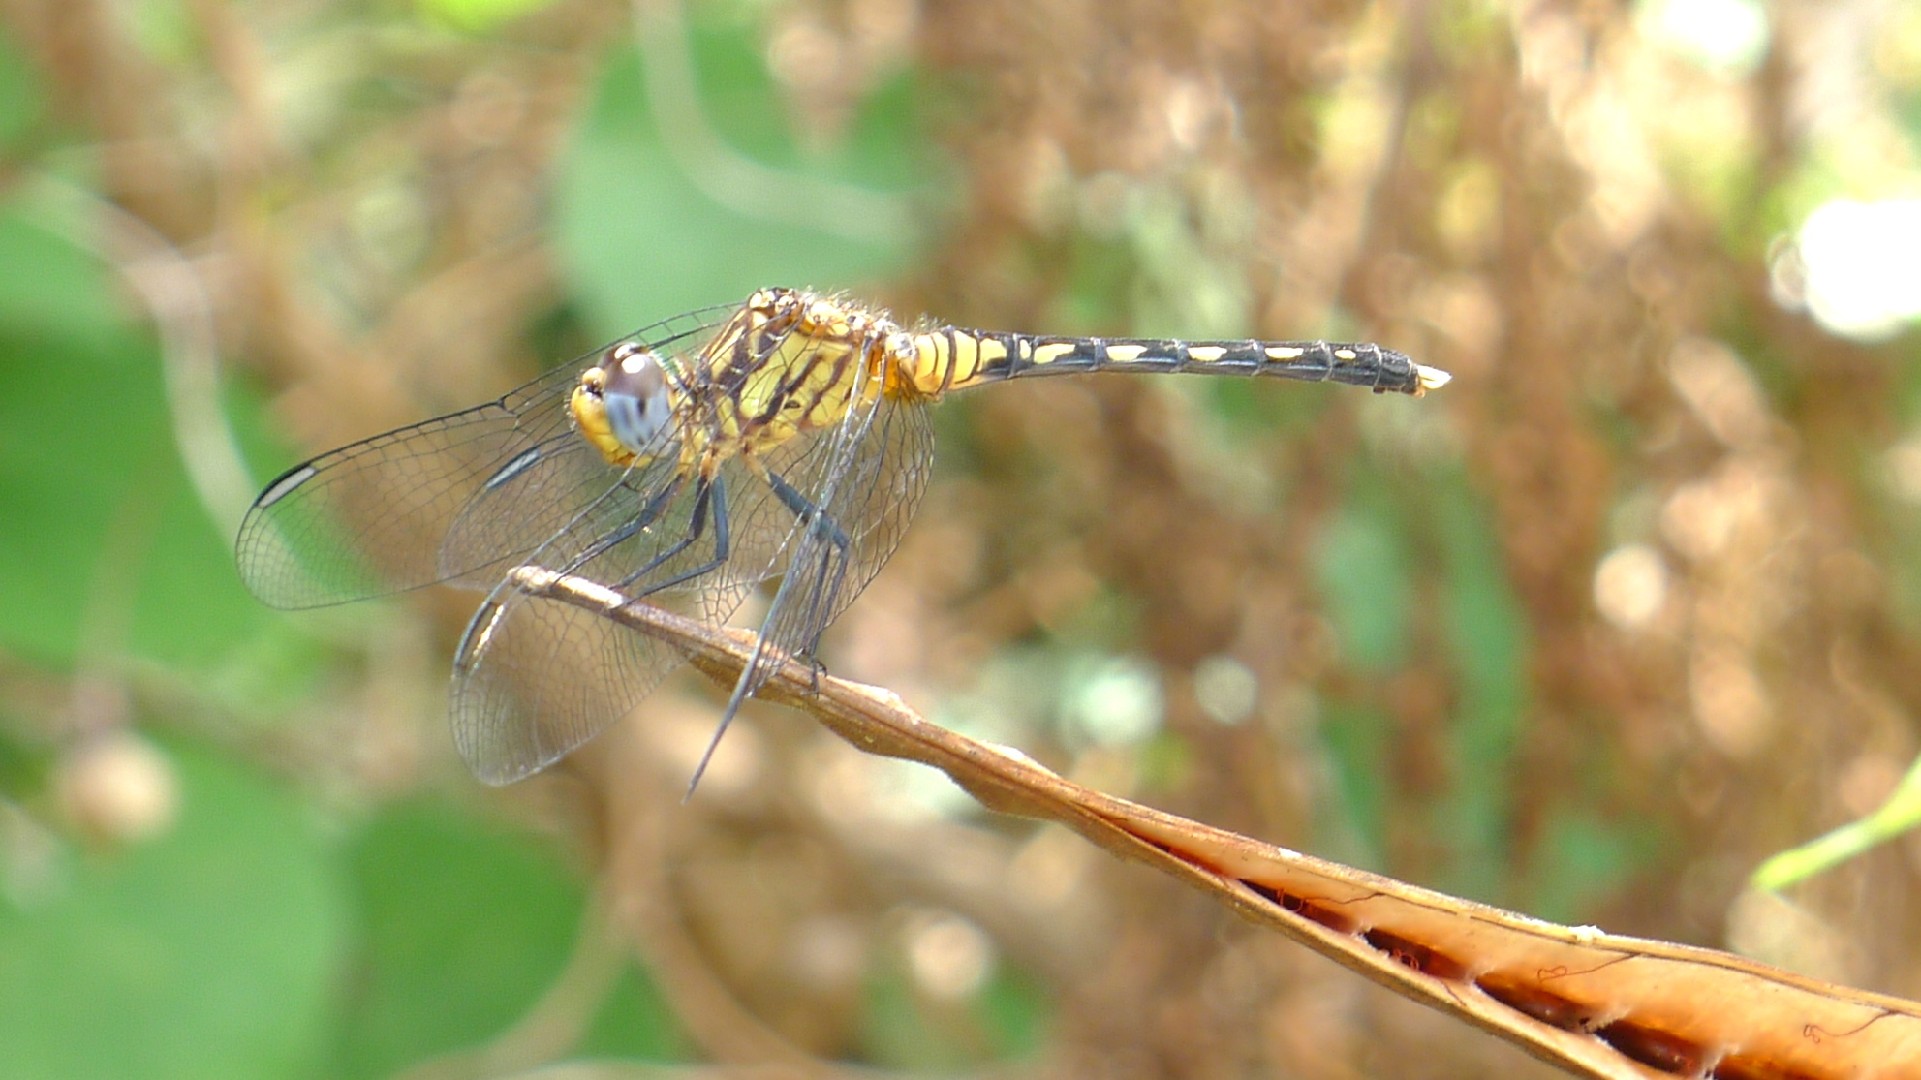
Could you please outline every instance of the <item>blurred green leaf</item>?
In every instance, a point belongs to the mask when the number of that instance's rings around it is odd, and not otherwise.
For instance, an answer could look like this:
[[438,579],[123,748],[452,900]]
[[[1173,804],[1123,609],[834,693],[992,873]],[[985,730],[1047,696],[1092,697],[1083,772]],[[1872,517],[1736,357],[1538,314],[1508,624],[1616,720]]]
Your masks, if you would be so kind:
[[1388,780],[1392,770],[1391,719],[1379,709],[1329,702],[1317,731],[1331,767],[1337,799],[1318,807],[1316,848],[1325,855],[1366,868],[1385,869]]
[[1044,1045],[1051,1016],[1050,998],[1045,988],[1016,970],[1003,968],[994,975],[977,998],[974,1011],[992,1038],[996,1060],[1015,1060],[1038,1054]]
[[609,994],[593,1026],[577,1049],[577,1056],[584,1058],[616,1057],[652,1061],[685,1061],[693,1059],[694,1051],[675,1020],[670,1006],[655,983],[638,967],[629,965]]
[[967,1056],[950,1038],[943,1038],[922,1013],[914,994],[911,982],[902,972],[890,972],[868,981],[861,1050],[866,1060],[882,1067],[903,1070],[948,1071],[968,1065]]
[[519,17],[550,6],[554,0],[417,0],[418,11],[430,21],[468,33],[481,34],[494,32]]
[[1447,824],[1440,832],[1452,840],[1455,850],[1448,889],[1463,895],[1498,902],[1508,884],[1507,864],[1510,853],[1512,763],[1527,705],[1528,643],[1526,621],[1506,575],[1503,553],[1484,513],[1482,501],[1458,473],[1432,484],[1443,586],[1446,637],[1459,680],[1460,692],[1457,718],[1451,732],[1453,789],[1443,810]]
[[[333,1073],[340,1076],[383,1076],[421,1059],[484,1044],[517,1022],[559,975],[573,948],[585,899],[579,879],[538,838],[491,826],[427,803],[396,806],[366,825],[352,843],[349,858],[356,895],[361,939],[352,967]],[[667,1052],[676,1044],[667,1020],[658,1013],[636,1007],[620,1019],[620,1030],[601,1032],[601,1043],[632,1052]],[[625,1001],[633,1007],[652,1000],[636,988]]]
[[[608,339],[658,317],[744,298],[756,288],[771,285],[837,287],[882,277],[906,263],[916,242],[904,192],[919,187],[927,153],[916,132],[911,79],[890,85],[867,102],[844,144],[825,156],[801,154],[786,123],[791,110],[778,96],[751,31],[732,26],[696,29],[685,44],[667,40],[659,48],[691,48],[699,86],[690,100],[650,102],[640,61],[632,51],[617,51],[605,66],[558,183],[557,240],[593,330]],[[877,212],[852,216],[835,196],[851,194],[851,202]],[[656,119],[664,114],[676,123],[665,133]]]
[[0,1057],[10,1076],[197,1078],[315,1075],[324,1037],[324,1007],[342,947],[344,898],[317,826],[274,781],[195,752],[174,755],[183,808],[176,826],[160,839],[122,851],[77,857],[50,884],[0,901]]
[[1590,812],[1591,800],[1561,808],[1546,824],[1528,860],[1533,885],[1527,910],[1538,917],[1561,922],[1579,922],[1590,918],[1612,890],[1621,884],[1644,860],[1650,845],[1642,842],[1632,826],[1609,821]]
[[1046,1025],[1047,1003],[1044,995],[1022,978],[999,972],[969,1001],[946,1007],[920,998],[903,972],[888,972],[868,981],[862,1051],[866,1062],[882,1068],[919,1071],[950,1071],[1023,1057],[1037,1051]]
[[1344,658],[1369,672],[1380,672],[1403,664],[1408,648],[1409,619],[1413,596],[1412,555],[1407,549],[1408,524],[1377,480],[1362,475],[1341,511],[1320,536],[1313,555],[1317,584],[1325,598],[1328,613],[1340,635]]
[[1134,285],[1140,271],[1132,248],[1117,238],[1074,232],[1055,255],[1067,275],[1063,290],[1054,302],[1047,332],[1060,334],[1083,333],[1122,333],[1127,329],[1107,326],[1119,313],[1130,310]]
[[226,654],[264,624],[269,615],[246,595],[232,569],[228,538],[208,521],[175,456],[157,350],[149,335],[133,329],[104,272],[90,257],[16,211],[0,215],[0,265],[18,268],[0,299],[0,376],[0,528],[0,607],[10,614],[0,625],[0,645],[56,664],[67,662],[82,648],[109,653],[123,649],[171,663],[201,666]]
[[149,56],[179,71],[204,71],[210,62],[207,43],[200,23],[186,0],[131,0],[119,8],[132,41]]
[[1277,380],[1260,380],[1249,378],[1210,378],[1198,380],[1197,393],[1204,396],[1211,413],[1227,425],[1230,434],[1248,441],[1258,440],[1275,446],[1287,446],[1290,440],[1311,436],[1311,424],[1336,401],[1335,395],[1299,392],[1301,388],[1276,384]]
[[[109,269],[61,235],[89,236],[96,232],[95,223],[71,216],[56,220],[44,206],[0,203],[0,266],[10,267],[5,290],[0,290],[0,332],[28,340],[54,339],[77,351],[102,353],[111,370],[128,365],[117,352],[133,336],[127,309],[118,301]],[[32,351],[10,351],[7,367],[48,365],[38,361]],[[99,385],[78,380],[84,389]]]

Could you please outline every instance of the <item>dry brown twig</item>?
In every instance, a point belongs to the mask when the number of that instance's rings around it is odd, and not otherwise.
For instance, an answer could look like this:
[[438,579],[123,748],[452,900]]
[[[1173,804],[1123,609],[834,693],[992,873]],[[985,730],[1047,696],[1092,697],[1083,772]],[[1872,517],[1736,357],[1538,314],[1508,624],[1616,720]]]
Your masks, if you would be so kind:
[[[1061,823],[1115,855],[1152,865],[1206,892],[1247,918],[1281,932],[1380,984],[1509,1040],[1549,1063],[1593,1077],[1709,1076],[1724,1079],[1921,1076],[1921,1005],[1812,979],[1711,949],[1609,935],[1596,928],[1561,926],[1461,899],[1179,818],[1069,782],[1016,752],[975,741],[924,720],[892,692],[829,676],[791,661],[759,695],[801,709],[862,751],[917,761],[940,769],[991,810]],[[585,579],[525,566],[512,575],[524,592],[587,608],[634,630],[673,642],[705,674],[730,687],[755,646],[751,632],[708,626],[639,602]]]

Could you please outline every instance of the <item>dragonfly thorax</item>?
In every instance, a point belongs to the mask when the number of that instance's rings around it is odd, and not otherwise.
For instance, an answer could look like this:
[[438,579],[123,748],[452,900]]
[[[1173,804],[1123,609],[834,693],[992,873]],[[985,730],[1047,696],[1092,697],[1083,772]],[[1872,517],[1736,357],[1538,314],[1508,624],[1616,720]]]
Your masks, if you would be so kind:
[[579,431],[614,465],[625,467],[640,459],[660,455],[673,424],[672,390],[664,367],[656,354],[631,340],[609,348],[597,365],[584,370],[570,400],[570,412]]

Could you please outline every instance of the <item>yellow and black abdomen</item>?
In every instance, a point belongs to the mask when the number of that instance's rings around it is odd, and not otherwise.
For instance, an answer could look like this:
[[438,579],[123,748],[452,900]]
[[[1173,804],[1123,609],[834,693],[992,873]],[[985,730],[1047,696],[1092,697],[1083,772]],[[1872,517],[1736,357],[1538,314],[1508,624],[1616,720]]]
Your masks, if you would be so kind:
[[1012,378],[1098,371],[1270,376],[1313,382],[1332,382],[1418,396],[1449,381],[1445,373],[1416,363],[1404,354],[1367,343],[1235,341],[1189,342],[1171,339],[1113,339],[1093,337],[1061,337],[967,330],[949,327],[915,334],[910,381],[919,392],[929,394]]

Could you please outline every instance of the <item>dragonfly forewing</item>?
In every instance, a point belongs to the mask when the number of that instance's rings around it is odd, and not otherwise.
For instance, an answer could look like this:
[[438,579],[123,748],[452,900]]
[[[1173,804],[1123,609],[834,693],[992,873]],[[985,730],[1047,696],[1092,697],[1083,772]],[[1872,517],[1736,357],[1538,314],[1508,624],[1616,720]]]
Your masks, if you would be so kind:
[[[262,601],[280,608],[310,608],[369,598],[446,582],[484,589],[552,535],[541,530],[552,517],[535,503],[508,504],[492,499],[504,516],[488,527],[485,545],[470,531],[457,552],[444,551],[443,542],[470,503],[519,462],[537,476],[553,463],[538,457],[552,450],[565,462],[578,461],[559,449],[575,442],[566,405],[582,371],[598,361],[598,351],[552,369],[494,401],[378,435],[310,459],[270,483],[245,515],[235,540],[236,562],[245,585]],[[674,317],[630,335],[658,347],[696,348],[735,308],[729,305]]]
[[[307,608],[345,602],[419,587],[445,579],[437,551],[453,520],[487,476],[526,447],[517,417],[498,402],[375,437],[310,460],[270,484],[244,518],[235,544],[243,582],[259,599],[278,608]],[[472,572],[506,560],[511,551],[492,551],[459,571]]]

